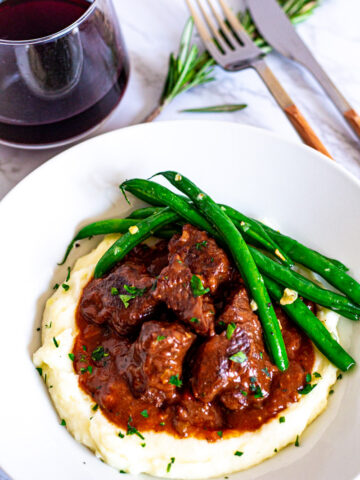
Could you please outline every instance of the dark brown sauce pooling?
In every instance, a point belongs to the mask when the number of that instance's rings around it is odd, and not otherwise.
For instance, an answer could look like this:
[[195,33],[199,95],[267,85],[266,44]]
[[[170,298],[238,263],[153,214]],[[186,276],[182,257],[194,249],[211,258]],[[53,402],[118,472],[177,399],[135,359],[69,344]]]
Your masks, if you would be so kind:
[[[144,437],[148,431],[166,432],[179,437],[193,436],[213,441],[247,431],[254,431],[299,398],[298,389],[304,387],[306,374],[312,371],[314,360],[314,350],[311,342],[276,308],[290,363],[286,372],[280,372],[271,362],[264,347],[261,326],[257,316],[250,308],[248,295],[239,275],[227,256],[206,233],[186,224],[181,235],[174,236],[168,245],[162,241],[153,248],[142,246],[136,248],[104,278],[91,280],[84,290],[77,311],[77,324],[79,331],[73,350],[75,356],[74,367],[79,376],[80,387],[90,396],[109,420],[129,433],[140,432]],[[194,274],[201,280],[201,285],[194,283]]]

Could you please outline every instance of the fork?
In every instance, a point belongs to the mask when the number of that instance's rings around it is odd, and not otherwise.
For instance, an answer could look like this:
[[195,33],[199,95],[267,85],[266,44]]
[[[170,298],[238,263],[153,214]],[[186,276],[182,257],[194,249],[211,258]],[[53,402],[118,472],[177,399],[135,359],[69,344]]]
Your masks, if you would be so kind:
[[[208,51],[217,63],[225,70],[234,72],[250,67],[255,69],[305,144],[332,158],[327,150],[293,101],[282,86],[264,60],[262,51],[252,41],[236,16],[224,0],[218,0],[224,15],[224,19],[214,5],[214,0],[205,0],[212,14],[212,17],[205,8],[202,0],[185,0],[188,6],[198,31]],[[201,14],[200,15],[194,5],[195,1]]]

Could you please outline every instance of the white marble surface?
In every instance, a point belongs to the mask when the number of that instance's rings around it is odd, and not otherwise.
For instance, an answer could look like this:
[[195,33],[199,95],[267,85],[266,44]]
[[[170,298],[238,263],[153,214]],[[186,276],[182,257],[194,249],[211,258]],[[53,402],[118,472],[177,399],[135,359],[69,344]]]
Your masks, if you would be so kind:
[[[137,123],[154,107],[159,97],[166,72],[169,53],[177,48],[179,37],[188,15],[184,0],[114,0],[131,59],[131,77],[125,97],[113,115],[96,134]],[[199,87],[178,97],[161,115],[156,121],[194,118],[219,119],[253,125],[274,131],[285,137],[300,141],[292,128],[254,71],[247,70],[236,73],[226,73],[216,68],[217,81],[204,87]],[[322,4],[308,21],[298,27],[298,31],[311,48],[318,59],[353,106],[360,112],[360,0],[323,0]],[[271,54],[266,58],[284,86],[292,96],[335,159],[360,179],[360,143],[354,136],[319,86],[304,69],[276,54]],[[62,150],[27,151],[0,146],[0,199],[29,172]],[[237,113],[215,114],[184,114],[178,112],[182,108],[213,105],[224,103],[248,103],[248,108]],[[232,0],[232,5],[238,10],[241,6],[241,0]]]
[[[169,53],[177,48],[179,37],[188,15],[184,0],[114,0],[129,52],[132,69],[128,88],[123,100],[113,115],[96,134],[137,123],[155,106],[161,92],[166,71]],[[360,112],[360,0],[323,0],[322,4],[311,19],[297,28],[300,34],[355,109]],[[156,121],[193,118],[194,115],[178,113],[181,108],[204,106],[227,103],[248,103],[248,109],[232,114],[203,114],[194,118],[212,119],[219,119],[253,125],[274,131],[285,137],[300,141],[290,125],[254,71],[248,70],[237,73],[226,73],[217,68],[216,75],[217,81],[184,94],[175,100]],[[360,144],[315,81],[302,68],[272,53],[267,59],[277,76],[296,102],[338,163],[360,179]],[[62,150],[28,151],[0,146],[0,197],[2,197],[31,171]],[[240,9],[240,0],[231,3]]]

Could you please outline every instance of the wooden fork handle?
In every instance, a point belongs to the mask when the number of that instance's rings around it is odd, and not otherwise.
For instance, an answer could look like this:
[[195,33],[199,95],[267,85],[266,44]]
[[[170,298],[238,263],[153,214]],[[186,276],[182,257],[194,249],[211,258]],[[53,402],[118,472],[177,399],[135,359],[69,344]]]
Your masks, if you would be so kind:
[[302,114],[295,104],[293,104],[285,108],[284,111],[289,120],[305,144],[313,148],[322,153],[330,158],[332,158],[330,154]]
[[279,105],[285,113],[304,143],[331,158],[331,156],[323,144],[299,110],[273,73],[262,58],[254,62],[252,65],[258,73]]
[[360,117],[354,109],[350,109],[346,111],[345,110],[344,117],[357,135],[359,138],[360,136]]

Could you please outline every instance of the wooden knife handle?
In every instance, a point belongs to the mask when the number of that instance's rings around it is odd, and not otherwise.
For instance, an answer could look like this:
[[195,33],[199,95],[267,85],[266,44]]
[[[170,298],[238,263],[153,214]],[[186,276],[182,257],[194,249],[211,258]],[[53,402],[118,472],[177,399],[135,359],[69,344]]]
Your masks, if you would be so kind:
[[307,121],[294,103],[290,106],[285,108],[284,110],[288,118],[306,145],[307,145],[317,150],[332,159],[330,154],[320,140]]
[[360,136],[360,117],[354,109],[348,109],[344,114],[345,118],[352,128],[359,138]]

